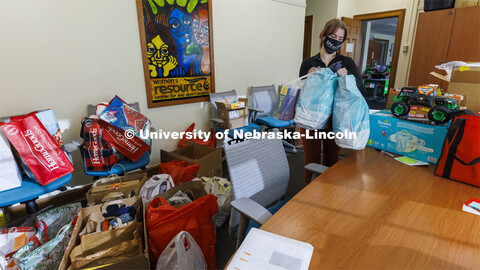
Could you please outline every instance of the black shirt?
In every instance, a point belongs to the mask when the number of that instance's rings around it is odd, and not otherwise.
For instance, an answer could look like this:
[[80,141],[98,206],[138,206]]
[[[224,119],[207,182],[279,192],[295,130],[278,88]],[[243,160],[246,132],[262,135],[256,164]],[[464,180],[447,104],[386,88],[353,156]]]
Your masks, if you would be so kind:
[[[330,60],[329,67],[335,65],[335,63],[340,62],[342,67],[346,68],[348,74],[354,75],[356,79],[356,83],[358,88],[364,97],[366,94],[366,90],[364,86],[363,81],[360,74],[354,61],[349,57],[344,56],[337,53],[334,59]],[[321,60],[320,53],[312,57],[305,59],[301,65],[299,75],[301,77],[307,74],[309,69],[313,67],[319,67],[324,68],[326,67],[325,63]]]

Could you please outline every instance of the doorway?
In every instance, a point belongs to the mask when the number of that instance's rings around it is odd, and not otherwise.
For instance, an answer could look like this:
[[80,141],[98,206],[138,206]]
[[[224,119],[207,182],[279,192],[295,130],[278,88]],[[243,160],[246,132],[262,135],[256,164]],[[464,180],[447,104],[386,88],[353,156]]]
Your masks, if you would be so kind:
[[361,36],[359,47],[360,55],[356,58],[361,60],[357,65],[361,74],[362,74],[367,93],[366,99],[371,109],[381,109],[385,108],[387,90],[394,87],[395,78],[402,36],[405,13],[405,9],[397,10],[368,14],[356,15],[352,19],[360,22],[361,26],[360,36]]

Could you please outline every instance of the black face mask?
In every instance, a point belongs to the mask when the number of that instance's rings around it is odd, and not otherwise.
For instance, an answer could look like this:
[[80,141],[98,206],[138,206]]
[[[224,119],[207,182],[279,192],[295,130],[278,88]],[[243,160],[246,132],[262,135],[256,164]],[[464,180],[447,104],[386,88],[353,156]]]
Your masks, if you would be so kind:
[[341,46],[343,42],[344,41],[339,41],[326,36],[323,42],[324,47],[327,52],[327,53],[331,54],[337,51]]

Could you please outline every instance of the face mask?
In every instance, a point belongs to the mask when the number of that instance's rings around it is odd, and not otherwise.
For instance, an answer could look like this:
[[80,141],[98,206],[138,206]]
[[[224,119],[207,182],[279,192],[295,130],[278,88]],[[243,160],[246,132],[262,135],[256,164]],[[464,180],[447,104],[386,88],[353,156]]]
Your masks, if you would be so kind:
[[327,53],[331,54],[338,50],[341,46],[343,42],[344,41],[339,41],[326,36],[323,42],[325,49],[327,52]]

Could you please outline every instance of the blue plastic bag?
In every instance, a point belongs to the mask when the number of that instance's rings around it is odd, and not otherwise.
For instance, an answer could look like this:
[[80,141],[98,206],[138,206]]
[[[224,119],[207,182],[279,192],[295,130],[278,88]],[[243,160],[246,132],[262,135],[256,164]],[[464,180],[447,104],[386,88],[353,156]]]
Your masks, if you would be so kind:
[[334,94],[338,84],[338,76],[332,72],[330,68],[320,68],[309,75],[301,91],[296,105],[295,120],[296,125],[303,128],[312,130],[328,128],[330,117],[332,113]]
[[[333,118],[332,120],[333,130],[336,134],[335,141],[338,146],[344,148],[359,150],[364,148],[368,140],[370,132],[369,117],[369,107],[361,93],[357,87],[355,77],[352,75],[347,75],[338,78],[338,87],[335,91],[333,110]],[[341,132],[345,136],[339,136]],[[356,136],[349,136],[350,134]]]

